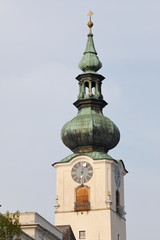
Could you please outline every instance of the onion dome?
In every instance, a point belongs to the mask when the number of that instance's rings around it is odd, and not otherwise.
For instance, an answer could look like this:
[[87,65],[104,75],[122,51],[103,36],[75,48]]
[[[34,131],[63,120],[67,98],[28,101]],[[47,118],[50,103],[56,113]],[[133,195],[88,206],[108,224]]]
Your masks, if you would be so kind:
[[94,151],[101,152],[107,152],[111,149],[115,147],[119,141],[119,137],[120,137],[119,131],[115,124],[108,118],[104,116],[101,112],[97,113],[96,109],[91,109],[91,107],[81,109],[77,116],[67,123],[64,126],[62,130],[62,139],[64,144],[74,152],[90,152]]
[[87,72],[97,72],[102,66],[102,64],[99,59],[96,52],[94,45],[93,38],[93,34],[89,33],[88,35],[88,39],[85,51],[83,56],[79,64],[80,69],[84,72],[86,73]]
[[61,133],[61,137],[64,144],[71,150],[75,153],[84,153],[96,151],[97,152],[104,152],[106,153],[117,145],[120,139],[120,133],[116,125],[108,118],[103,115],[103,108],[108,104],[103,100],[103,96],[101,92],[101,87],[104,77],[96,72],[102,67],[102,65],[96,52],[93,40],[92,28],[93,24],[91,20],[92,12],[89,13],[90,19],[88,24],[90,31],[88,35],[88,39],[85,51],[79,66],[83,73],[77,76],[76,80],[77,79],[79,83],[79,89],[78,100],[73,104],[78,108],[78,112],[77,116],[63,126]]

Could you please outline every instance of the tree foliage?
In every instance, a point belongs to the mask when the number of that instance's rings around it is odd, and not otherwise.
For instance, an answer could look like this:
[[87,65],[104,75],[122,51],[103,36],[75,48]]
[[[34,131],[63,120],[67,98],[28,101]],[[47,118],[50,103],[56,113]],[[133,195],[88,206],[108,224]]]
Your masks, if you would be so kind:
[[20,229],[19,218],[19,213],[18,211],[14,213],[12,213],[12,214],[8,212],[5,214],[4,215],[0,214],[0,240],[20,240],[21,228]]

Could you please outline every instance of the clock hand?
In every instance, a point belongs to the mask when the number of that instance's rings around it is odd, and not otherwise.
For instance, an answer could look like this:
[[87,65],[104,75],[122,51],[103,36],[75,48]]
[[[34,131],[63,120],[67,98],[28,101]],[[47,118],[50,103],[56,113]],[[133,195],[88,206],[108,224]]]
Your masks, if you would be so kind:
[[84,162],[83,165],[83,167],[86,167],[86,162]]
[[82,165],[81,172],[81,177],[80,175],[81,181],[82,186],[84,182],[84,174],[83,176],[84,172],[84,167]]
[[82,165],[81,172],[82,176],[84,172],[84,167]]

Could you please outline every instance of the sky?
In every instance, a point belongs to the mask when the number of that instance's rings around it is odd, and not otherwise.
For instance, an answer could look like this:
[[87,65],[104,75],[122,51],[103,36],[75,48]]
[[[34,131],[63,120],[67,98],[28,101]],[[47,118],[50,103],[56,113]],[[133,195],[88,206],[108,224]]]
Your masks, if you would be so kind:
[[115,159],[122,159],[129,173],[125,176],[125,204],[127,224],[127,239],[133,240],[146,239],[160,239],[159,224],[160,180],[160,148],[159,144],[160,132],[160,90],[160,32],[159,28],[160,16],[160,2],[156,0],[123,0],[119,1],[103,0],[98,1],[92,0],[73,1],[55,0],[0,0],[0,118],[0,161],[1,165],[0,182],[0,201],[2,214],[7,211],[13,212],[17,210],[23,212],[36,211],[52,223],[54,222],[55,187],[55,170],[51,165],[72,153],[63,145],[60,135],[63,125],[77,114],[77,109],[71,104],[77,99],[78,91],[78,83],[75,77],[81,73],[78,64],[83,54],[87,39],[88,29],[87,25],[88,19],[87,13],[92,10],[94,14],[92,18],[94,25],[93,30],[95,46],[103,66],[99,73],[105,76],[102,88],[104,99],[109,103],[104,110],[104,115],[110,118],[118,127],[121,133],[120,143],[108,153]]

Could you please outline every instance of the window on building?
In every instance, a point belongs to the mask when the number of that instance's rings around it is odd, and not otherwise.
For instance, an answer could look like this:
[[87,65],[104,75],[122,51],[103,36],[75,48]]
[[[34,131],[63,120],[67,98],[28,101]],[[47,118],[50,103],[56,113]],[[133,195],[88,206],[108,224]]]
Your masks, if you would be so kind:
[[120,203],[120,194],[118,190],[116,192],[116,212],[120,215],[118,216],[122,216],[121,217],[125,214],[124,207],[121,206]]
[[117,208],[120,204],[120,195],[118,189],[116,192],[116,206]]
[[76,195],[75,210],[78,211],[83,211],[88,210],[90,209],[89,194],[89,190],[87,186],[81,186],[77,188],[76,191]]
[[79,232],[79,239],[86,239],[86,231],[82,230],[80,231]]

